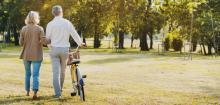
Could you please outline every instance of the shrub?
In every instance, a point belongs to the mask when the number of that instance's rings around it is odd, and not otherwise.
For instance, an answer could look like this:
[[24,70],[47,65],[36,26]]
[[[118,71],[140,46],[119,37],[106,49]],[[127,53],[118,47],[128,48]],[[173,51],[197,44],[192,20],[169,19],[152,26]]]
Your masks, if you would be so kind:
[[170,36],[167,36],[164,41],[164,47],[166,51],[169,51],[170,47],[170,40],[171,42],[170,38],[171,40]]
[[197,42],[192,42],[193,46],[193,51],[196,51],[197,47]]
[[175,52],[176,51],[181,51],[181,50],[183,46],[183,42],[180,38],[174,37],[172,42],[172,46]]

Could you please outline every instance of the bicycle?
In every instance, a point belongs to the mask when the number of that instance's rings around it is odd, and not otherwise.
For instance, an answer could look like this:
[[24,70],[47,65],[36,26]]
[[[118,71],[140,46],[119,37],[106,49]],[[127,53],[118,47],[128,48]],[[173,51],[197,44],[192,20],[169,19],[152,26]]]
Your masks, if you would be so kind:
[[82,75],[79,68],[80,59],[79,46],[77,47],[75,52],[72,52],[70,51],[68,63],[66,63],[70,66],[71,76],[73,88],[73,90],[75,91],[71,92],[71,96],[76,96],[77,94],[77,92],[80,97],[81,101],[85,101],[85,97],[84,84],[85,86],[84,78],[86,78],[86,75]]

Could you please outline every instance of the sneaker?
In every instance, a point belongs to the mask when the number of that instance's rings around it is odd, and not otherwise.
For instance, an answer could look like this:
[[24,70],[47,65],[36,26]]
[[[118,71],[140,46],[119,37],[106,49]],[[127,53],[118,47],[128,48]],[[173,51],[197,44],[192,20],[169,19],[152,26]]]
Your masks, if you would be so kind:
[[57,99],[61,99],[63,97],[59,96],[56,96],[55,94],[54,98]]
[[29,92],[28,93],[27,91],[26,96],[29,96]]

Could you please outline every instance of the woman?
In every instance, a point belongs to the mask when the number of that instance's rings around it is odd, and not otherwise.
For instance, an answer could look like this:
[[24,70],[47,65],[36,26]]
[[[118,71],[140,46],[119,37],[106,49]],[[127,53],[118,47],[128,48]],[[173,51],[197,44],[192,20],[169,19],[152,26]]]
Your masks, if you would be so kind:
[[27,93],[26,95],[29,96],[30,88],[31,69],[31,64],[33,67],[33,72],[32,70],[33,80],[33,87],[32,89],[34,93],[33,98],[34,100],[37,99],[37,94],[39,87],[39,74],[41,63],[43,59],[43,52],[42,48],[41,39],[44,35],[44,31],[42,27],[38,25],[39,23],[39,14],[36,12],[32,11],[31,10],[25,20],[25,24],[26,24],[22,29],[20,33],[20,38],[19,42],[23,47],[20,57],[20,59],[23,59],[24,66],[25,68],[25,89]]

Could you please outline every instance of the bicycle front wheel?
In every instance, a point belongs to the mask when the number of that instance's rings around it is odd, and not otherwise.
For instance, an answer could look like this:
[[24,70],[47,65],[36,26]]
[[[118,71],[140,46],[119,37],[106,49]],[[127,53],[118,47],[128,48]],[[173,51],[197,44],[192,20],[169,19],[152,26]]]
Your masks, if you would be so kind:
[[79,92],[80,98],[82,101],[85,101],[85,97],[84,86],[79,86],[78,90],[79,88]]

